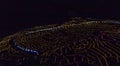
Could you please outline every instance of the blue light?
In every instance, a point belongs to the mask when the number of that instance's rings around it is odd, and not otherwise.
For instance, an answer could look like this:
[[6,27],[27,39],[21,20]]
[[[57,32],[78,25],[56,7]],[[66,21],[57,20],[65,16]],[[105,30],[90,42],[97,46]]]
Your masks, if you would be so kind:
[[14,39],[13,42],[15,46],[16,47],[21,50],[27,52],[32,53],[36,53],[34,54],[39,55],[39,52],[35,50],[33,50],[26,48],[23,47],[18,45]]

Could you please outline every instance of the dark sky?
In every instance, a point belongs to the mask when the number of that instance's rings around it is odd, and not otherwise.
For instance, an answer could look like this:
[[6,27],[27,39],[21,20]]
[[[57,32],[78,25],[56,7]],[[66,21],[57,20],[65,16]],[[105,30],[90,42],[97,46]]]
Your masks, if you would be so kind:
[[54,23],[60,23],[66,21],[68,18],[76,16],[85,17],[105,18],[115,19],[119,20],[120,18],[120,0],[3,0],[2,4],[0,6],[1,6],[1,10],[0,31],[0,37],[2,37],[11,33],[21,30],[25,28],[31,27],[37,25],[47,24]]

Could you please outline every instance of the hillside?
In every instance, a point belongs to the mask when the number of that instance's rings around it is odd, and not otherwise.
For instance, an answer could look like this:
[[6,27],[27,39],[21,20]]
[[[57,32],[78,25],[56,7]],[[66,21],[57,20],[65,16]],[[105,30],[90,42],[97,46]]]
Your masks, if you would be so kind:
[[37,26],[33,28],[26,29],[22,31],[16,32],[15,34],[8,36],[4,38],[0,41],[0,66],[111,66],[114,64],[115,66],[119,66],[120,62],[120,22],[112,20],[84,20],[80,18],[75,18],[71,20],[60,25],[54,24],[42,26]]

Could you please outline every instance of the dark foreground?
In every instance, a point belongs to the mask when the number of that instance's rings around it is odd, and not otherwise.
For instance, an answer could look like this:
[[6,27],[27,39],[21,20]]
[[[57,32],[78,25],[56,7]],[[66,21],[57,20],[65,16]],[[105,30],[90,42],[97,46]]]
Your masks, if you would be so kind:
[[76,18],[72,20],[60,25],[48,25],[39,27],[39,26],[21,31],[14,34],[6,37],[1,40],[0,45],[0,66],[114,66],[119,66],[120,64],[120,23],[117,21],[107,20],[101,21],[97,20],[97,21],[80,20],[79,18]]

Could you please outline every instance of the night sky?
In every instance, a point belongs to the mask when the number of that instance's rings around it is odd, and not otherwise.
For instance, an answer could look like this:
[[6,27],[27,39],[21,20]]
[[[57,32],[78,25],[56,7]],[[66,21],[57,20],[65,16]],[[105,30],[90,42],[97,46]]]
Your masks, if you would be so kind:
[[17,31],[22,30],[25,28],[33,27],[33,26],[46,24],[57,23],[61,23],[67,20],[71,17],[79,16],[81,17],[85,17],[102,18],[113,19],[120,20],[120,0],[3,0],[2,4],[0,5],[1,10],[0,17],[1,17],[0,22],[0,37],[3,37],[11,34]]

